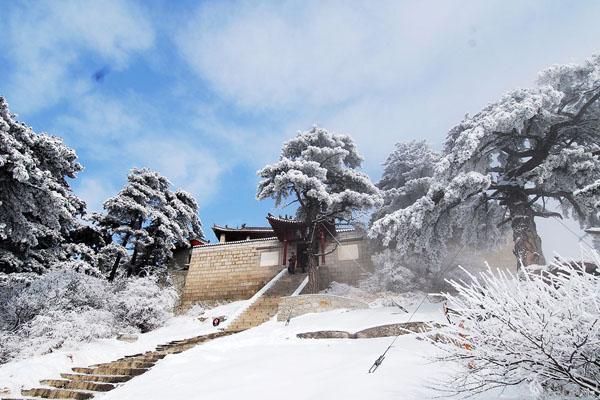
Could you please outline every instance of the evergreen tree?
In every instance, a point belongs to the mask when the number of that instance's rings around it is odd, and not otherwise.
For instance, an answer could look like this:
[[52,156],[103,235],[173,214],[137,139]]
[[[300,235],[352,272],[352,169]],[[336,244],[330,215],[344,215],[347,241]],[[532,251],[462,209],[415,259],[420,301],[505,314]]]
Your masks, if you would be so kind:
[[75,178],[77,172],[82,170],[74,150],[66,146],[60,138],[44,134],[35,133],[31,128],[20,122],[11,114],[4,98],[0,97],[0,271],[7,272],[42,271],[56,261],[67,258],[64,245],[71,231],[81,226],[77,219],[85,213],[85,203],[73,194],[66,178]]
[[171,258],[174,246],[189,246],[190,238],[203,236],[202,227],[197,215],[198,207],[192,196],[187,193],[179,191],[174,193],[170,191],[170,182],[158,173],[145,168],[139,169],[133,168],[129,174],[127,184],[117,195],[107,200],[104,204],[105,212],[94,217],[100,227],[114,242],[105,252],[105,256],[101,262],[103,268],[107,268],[106,261],[113,255],[113,260],[109,268],[109,280],[113,281],[120,266],[126,267],[128,275],[141,273],[143,268],[165,267]]
[[358,170],[362,160],[351,137],[346,135],[331,133],[322,128],[314,127],[308,131],[300,133],[294,138],[284,143],[279,161],[260,170],[258,174],[262,179],[258,185],[257,199],[274,198],[278,207],[287,197],[292,197],[292,202],[298,203],[297,219],[305,223],[308,228],[305,237],[307,243],[309,282],[309,290],[315,292],[318,288],[316,269],[316,259],[318,255],[318,234],[322,226],[337,221],[352,222],[353,213],[378,206],[381,202],[379,191],[366,174]]
[[[503,230],[508,226],[512,229],[515,255],[524,265],[545,264],[540,238],[536,230],[535,218],[572,216],[584,224],[590,223],[599,212],[600,162],[600,56],[594,56],[582,65],[569,64],[553,66],[540,74],[537,86],[531,89],[520,89],[510,92],[472,117],[468,116],[448,134],[441,160],[437,163],[434,176],[427,194],[410,206],[382,217],[373,224],[370,236],[380,238],[385,245],[392,245],[402,254],[413,253],[438,262],[446,255],[446,238],[459,236],[462,243],[479,247],[497,242]],[[547,208],[550,199],[560,203],[559,211]]]

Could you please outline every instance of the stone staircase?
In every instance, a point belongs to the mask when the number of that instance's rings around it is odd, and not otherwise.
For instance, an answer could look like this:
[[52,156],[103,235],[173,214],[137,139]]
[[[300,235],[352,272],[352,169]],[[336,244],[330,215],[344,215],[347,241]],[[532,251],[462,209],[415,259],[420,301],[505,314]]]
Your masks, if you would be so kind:
[[227,326],[225,332],[238,332],[255,327],[269,320],[277,314],[278,309],[281,298],[292,295],[306,277],[306,273],[298,273],[291,275],[287,273],[278,280],[260,297],[247,309]]
[[[180,353],[202,343],[239,332],[230,328],[226,331],[213,333],[182,340],[172,341],[166,344],[157,346],[155,350],[123,357],[113,362],[98,364],[87,367],[72,367],[72,372],[60,374],[62,379],[49,379],[40,381],[41,387],[22,390],[20,399],[67,399],[84,400],[92,398],[96,393],[109,391],[129,380],[148,371],[156,362],[170,354]],[[18,400],[13,398],[3,398],[3,400]]]

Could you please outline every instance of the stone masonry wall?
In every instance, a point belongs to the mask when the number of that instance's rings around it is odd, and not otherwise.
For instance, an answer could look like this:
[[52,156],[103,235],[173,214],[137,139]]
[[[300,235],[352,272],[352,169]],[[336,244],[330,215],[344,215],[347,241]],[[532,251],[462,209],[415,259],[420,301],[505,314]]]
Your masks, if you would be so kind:
[[[373,265],[371,259],[371,252],[368,241],[364,235],[356,231],[338,233],[337,238],[339,242],[338,248],[330,254],[325,256],[325,266],[319,268],[319,275],[320,289],[322,290],[328,287],[331,282],[334,281],[351,285],[357,285],[360,280],[368,273],[373,271]],[[351,258],[348,250],[352,248],[354,245],[358,251],[358,258],[354,259],[343,259],[346,258]],[[335,247],[336,243],[330,243],[327,247],[327,252],[331,251]]]
[[336,309],[365,309],[369,307],[368,304],[358,300],[334,295],[312,294],[286,297],[279,303],[277,320],[282,321],[309,313],[325,312]]
[[[228,244],[223,244],[195,247],[193,251],[181,299],[181,307],[185,308],[197,302],[209,300],[236,300],[249,298],[277,274],[283,267],[283,255],[282,245],[276,240],[253,240]],[[260,265],[262,253],[270,253],[266,255],[273,265],[263,262],[263,266]]]

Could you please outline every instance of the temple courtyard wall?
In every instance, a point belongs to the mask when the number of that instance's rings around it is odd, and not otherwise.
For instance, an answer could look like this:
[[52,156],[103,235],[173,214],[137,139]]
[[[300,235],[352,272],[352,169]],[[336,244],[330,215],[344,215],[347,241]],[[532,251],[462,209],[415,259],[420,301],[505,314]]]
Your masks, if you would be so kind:
[[[284,257],[284,245],[275,238],[211,244],[192,248],[181,293],[181,307],[186,308],[198,302],[248,299],[288,264]],[[319,281],[322,289],[326,288],[333,281],[355,284],[366,274],[372,270],[369,247],[362,234],[350,230],[350,232],[339,232],[335,241],[326,247],[325,264],[319,258]],[[286,258],[296,251],[296,247],[292,242],[288,247]]]
[[183,307],[202,301],[218,300],[233,300],[246,299],[250,297],[276,275],[282,269],[283,257],[282,245],[275,239],[268,240],[254,240],[208,245],[193,248],[181,298],[181,303]]

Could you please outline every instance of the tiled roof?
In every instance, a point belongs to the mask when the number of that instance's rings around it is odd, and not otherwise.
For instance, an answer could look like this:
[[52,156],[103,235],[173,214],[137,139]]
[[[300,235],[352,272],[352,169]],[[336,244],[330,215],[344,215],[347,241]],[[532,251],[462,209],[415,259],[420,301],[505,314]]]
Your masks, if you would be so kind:
[[296,224],[303,224],[303,222],[298,220],[285,218],[277,217],[269,213],[267,217],[267,219],[283,222],[287,223]]
[[216,230],[228,232],[257,232],[272,231],[272,227],[251,227],[247,226],[237,227],[229,227],[227,226],[225,227],[214,224],[212,228],[214,230]]
[[193,247],[195,248],[200,248],[209,247],[222,246],[238,244],[245,243],[250,243],[264,241],[277,240],[277,237],[273,236],[273,237],[262,238],[256,239],[244,240],[232,241],[223,243],[219,242],[206,244],[207,245],[198,246]]

